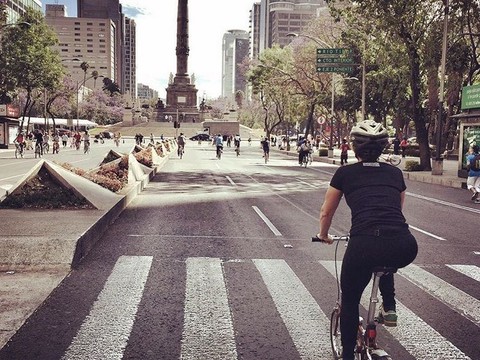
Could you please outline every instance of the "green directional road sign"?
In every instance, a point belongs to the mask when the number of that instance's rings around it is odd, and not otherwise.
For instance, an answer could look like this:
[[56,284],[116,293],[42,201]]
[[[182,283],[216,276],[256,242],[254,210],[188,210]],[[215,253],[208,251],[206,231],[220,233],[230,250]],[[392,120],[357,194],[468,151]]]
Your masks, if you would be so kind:
[[331,58],[321,57],[317,57],[317,63],[321,63],[338,64],[351,64],[354,62],[353,58]]
[[351,50],[352,49],[342,48],[317,48],[317,55],[346,55],[350,54]]
[[317,72],[334,73],[338,73],[343,72],[347,73],[352,72],[354,68],[351,66],[317,66]]

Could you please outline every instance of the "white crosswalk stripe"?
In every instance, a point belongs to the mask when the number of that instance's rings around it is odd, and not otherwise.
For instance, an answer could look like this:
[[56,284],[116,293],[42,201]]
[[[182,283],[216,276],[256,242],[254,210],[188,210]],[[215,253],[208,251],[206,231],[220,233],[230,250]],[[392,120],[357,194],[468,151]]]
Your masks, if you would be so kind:
[[257,259],[253,260],[263,279],[283,320],[302,359],[321,359],[330,352],[329,327],[329,321],[316,302],[299,279],[284,260],[267,259],[263,260]]
[[446,265],[449,267],[479,282],[480,282],[480,267],[473,265]]
[[[180,349],[180,359],[236,359],[242,357],[236,342],[235,319],[231,309],[231,300],[223,260],[219,258],[186,258],[186,270],[183,330]],[[152,263],[152,256],[121,256],[117,262],[104,287],[62,359],[85,359],[87,353],[89,359],[122,359],[124,354]],[[331,350],[329,328],[329,316],[335,302],[332,298],[331,308],[322,309],[299,277],[284,259],[252,259],[255,274],[264,284],[287,331],[300,359],[331,359]],[[383,327],[413,358],[439,360],[473,360],[451,342],[397,299],[397,310],[400,319],[397,328]],[[401,269],[398,273],[425,292],[443,303],[477,325],[480,318],[478,300],[415,264]],[[479,269],[476,265],[444,265],[479,282]],[[335,261],[319,261],[321,265],[335,278]],[[367,309],[372,285],[368,285],[361,299],[361,305]],[[272,340],[284,342],[284,338]],[[229,266],[237,261],[229,261]],[[340,270],[341,262],[336,263]]]
[[456,311],[461,315],[469,319],[477,325],[480,325],[480,301],[451,285],[445,281],[439,278],[416,265],[409,265],[408,267],[399,270],[398,273],[409,280],[441,301]]
[[153,258],[149,256],[121,256],[118,260],[102,291],[93,305],[91,310],[64,356],[63,360],[84,359],[90,359],[107,360],[122,359],[124,350],[127,344],[139,303],[141,299]]
[[[405,306],[397,299],[397,312],[401,315],[401,320],[397,327],[383,327],[388,331],[400,342],[405,349],[417,359],[440,359],[445,360],[452,359],[471,359],[462,352],[446,339]],[[362,295],[361,304],[368,309],[369,299],[371,291],[371,284],[369,284]],[[321,261],[320,263],[335,277],[335,261]],[[339,268],[342,266],[337,264]]]
[[236,359],[237,355],[233,330],[233,326],[229,308],[226,288],[223,273],[221,260],[216,258],[189,258],[186,263],[187,271],[184,329],[183,333],[181,359],[188,359]]

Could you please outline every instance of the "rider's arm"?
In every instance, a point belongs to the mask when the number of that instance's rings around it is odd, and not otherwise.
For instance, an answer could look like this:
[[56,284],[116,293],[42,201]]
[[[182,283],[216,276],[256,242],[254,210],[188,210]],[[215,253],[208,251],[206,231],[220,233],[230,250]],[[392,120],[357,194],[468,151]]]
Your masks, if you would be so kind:
[[325,195],[324,202],[321,208],[320,213],[320,231],[318,235],[319,239],[328,239],[328,232],[332,222],[333,217],[343,195],[343,192],[331,186],[330,185]]

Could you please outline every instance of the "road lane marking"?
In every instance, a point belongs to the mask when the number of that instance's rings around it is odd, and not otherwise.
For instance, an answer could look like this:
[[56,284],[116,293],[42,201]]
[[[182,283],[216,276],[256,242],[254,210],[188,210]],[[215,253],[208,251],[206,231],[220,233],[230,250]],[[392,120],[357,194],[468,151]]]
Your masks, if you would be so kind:
[[226,176],[227,180],[233,185],[236,186],[236,183],[228,176]]
[[447,205],[446,206],[455,208],[468,211],[475,213],[480,214],[480,209],[473,208],[455,204],[453,203],[441,200],[428,197],[421,195],[408,192],[406,192],[406,195],[420,199],[443,205]]
[[8,180],[21,177],[25,176],[28,173],[24,173],[24,174],[17,175],[3,178],[0,178],[0,181]]
[[422,233],[439,240],[446,241],[446,239],[441,237],[428,232],[419,228],[415,227],[411,225],[409,225],[409,228],[411,228],[417,231]]
[[[458,359],[471,360],[471,359],[409,309],[397,300],[396,305],[399,316],[398,327],[382,327],[393,335],[406,350],[416,359],[432,359],[432,355],[436,359]],[[371,281],[362,294],[361,303],[364,308],[368,309],[371,290]],[[335,277],[335,261],[320,261],[321,265],[327,269]],[[341,267],[341,262],[338,262],[337,267]]]
[[449,267],[454,270],[463,274],[479,282],[480,282],[480,269],[478,266],[472,265],[446,265]]
[[428,272],[416,265],[413,264],[398,270],[398,273],[451,308],[464,317],[468,319],[478,326],[480,326],[480,301],[469,295],[461,290],[456,288],[445,281]]
[[331,348],[329,334],[329,320],[310,293],[308,291],[301,281],[283,259],[252,259],[255,265],[260,273],[267,288],[299,354],[301,359],[325,359],[327,354],[331,353]]
[[135,319],[136,314],[152,262],[152,256],[120,256],[98,297],[62,359],[66,360],[91,358],[104,359],[122,359]]
[[318,187],[314,185],[299,179],[296,179],[299,183],[309,186],[313,188],[317,188]]
[[254,210],[260,217],[270,229],[276,236],[282,236],[281,232],[274,226],[271,222],[256,206],[252,206],[252,207]]
[[181,359],[237,359],[235,338],[223,272],[221,260],[217,258],[187,258],[186,263],[187,270],[184,315],[184,326],[181,347]]

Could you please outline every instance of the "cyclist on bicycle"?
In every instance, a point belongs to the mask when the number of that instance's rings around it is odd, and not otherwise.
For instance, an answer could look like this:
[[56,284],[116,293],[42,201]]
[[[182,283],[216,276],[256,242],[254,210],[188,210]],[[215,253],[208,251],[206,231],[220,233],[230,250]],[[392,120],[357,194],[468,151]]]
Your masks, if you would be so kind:
[[216,149],[217,155],[223,151],[223,138],[221,134],[218,134],[213,140],[216,147]]
[[[35,139],[36,143],[35,147],[37,148],[38,146],[38,153],[43,156],[44,133],[40,130],[36,130],[36,131],[34,134]],[[36,151],[37,153],[37,150]]]
[[20,152],[24,152],[23,151],[25,148],[26,143],[25,142],[25,137],[23,132],[19,132],[17,136],[14,142],[14,143],[18,145]]
[[270,145],[270,140],[269,142],[268,137],[266,137],[261,141],[261,145],[264,153],[263,156],[266,159],[268,159],[269,155]]
[[177,139],[178,149],[178,151],[177,152],[180,157],[180,152],[182,149],[184,153],[185,141],[186,139],[183,133],[180,133],[180,134]]
[[[320,232],[316,235],[325,242],[332,243],[328,233],[333,217],[343,195],[351,211],[351,219],[350,240],[344,256],[341,273],[341,287],[342,291],[340,323],[343,352],[343,360],[353,360],[358,326],[360,297],[372,276],[372,269],[377,266],[385,266],[397,268],[405,267],[415,259],[418,249],[416,240],[410,231],[402,212],[406,187],[401,170],[391,165],[377,161],[384,148],[388,143],[388,133],[383,125],[372,120],[366,120],[355,125],[351,132],[352,146],[358,163],[338,168],[332,178],[320,212]],[[394,282],[393,273],[381,277],[380,286],[383,302],[378,319],[387,326],[396,326],[397,322]]]
[[298,145],[299,159],[299,164],[302,165],[304,160],[304,158],[308,156],[312,150],[311,144],[310,144],[309,140],[305,138],[301,138],[297,145]]
[[84,152],[87,152],[89,150],[90,144],[90,136],[88,132],[88,130],[86,130],[83,135],[82,138],[82,139],[84,142]]

